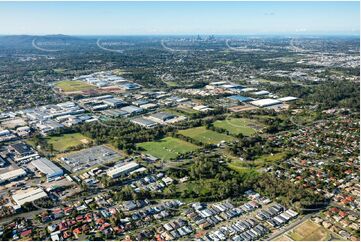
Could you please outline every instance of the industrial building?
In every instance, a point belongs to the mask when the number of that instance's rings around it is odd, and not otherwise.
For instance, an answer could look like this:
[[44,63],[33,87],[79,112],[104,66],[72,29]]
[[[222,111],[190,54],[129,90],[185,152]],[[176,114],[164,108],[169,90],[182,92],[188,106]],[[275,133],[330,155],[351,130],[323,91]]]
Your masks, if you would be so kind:
[[282,102],[286,102],[293,101],[297,100],[298,98],[290,96],[286,97],[280,98],[278,100]]
[[13,170],[12,170],[2,174],[0,174],[0,183],[4,183],[13,181],[21,177],[26,176],[26,174],[27,174],[25,170],[21,168]]
[[131,122],[142,126],[148,128],[152,128],[156,126],[157,124],[156,122],[149,119],[147,119],[143,117],[137,117],[139,118],[135,118],[131,120]]
[[132,105],[124,107],[123,106],[120,110],[127,112],[130,116],[131,115],[143,112],[143,109],[140,108]]
[[47,195],[41,188],[32,188],[25,190],[21,190],[15,193],[12,197],[16,204],[20,206],[24,205],[24,204],[29,202],[33,202],[37,200],[48,196]]
[[149,118],[158,123],[162,123],[175,118],[177,117],[175,115],[164,112],[159,112],[157,113],[151,114],[149,117]]
[[268,99],[262,99],[250,102],[253,105],[259,107],[265,107],[274,105],[281,104],[281,101],[274,99],[266,98]]
[[45,158],[39,158],[41,159],[33,160],[31,164],[38,170],[42,173],[46,175],[48,180],[50,180],[63,175],[63,170],[57,166],[52,162],[49,160]]
[[237,95],[233,95],[228,97],[227,98],[229,99],[241,102],[248,102],[254,100],[253,98],[243,96]]
[[107,171],[107,175],[112,178],[117,178],[124,174],[127,174],[132,171],[136,170],[139,166],[139,164],[135,162],[131,162],[124,164],[121,166],[117,166],[108,170]]

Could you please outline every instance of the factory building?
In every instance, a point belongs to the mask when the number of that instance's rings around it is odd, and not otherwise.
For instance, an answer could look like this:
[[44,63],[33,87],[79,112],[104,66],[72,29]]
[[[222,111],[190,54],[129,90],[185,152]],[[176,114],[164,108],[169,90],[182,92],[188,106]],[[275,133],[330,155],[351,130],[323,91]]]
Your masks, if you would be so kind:
[[41,159],[34,160],[31,164],[38,170],[42,173],[46,175],[48,180],[51,180],[55,178],[63,175],[63,170],[57,166],[52,162],[49,160],[45,158],[39,158]]
[[13,170],[12,170],[5,173],[0,174],[0,182],[1,184],[4,183],[13,181],[21,177],[26,176],[26,174],[27,174],[25,170],[21,168]]
[[128,163],[121,165],[123,166],[118,166],[107,170],[107,175],[112,178],[117,178],[124,174],[127,174],[132,171],[136,170],[139,166],[139,164],[135,162],[130,162]]
[[25,190],[21,190],[15,193],[12,197],[16,204],[20,206],[24,205],[24,204],[29,202],[33,202],[37,200],[48,196],[47,195],[41,188],[32,188]]

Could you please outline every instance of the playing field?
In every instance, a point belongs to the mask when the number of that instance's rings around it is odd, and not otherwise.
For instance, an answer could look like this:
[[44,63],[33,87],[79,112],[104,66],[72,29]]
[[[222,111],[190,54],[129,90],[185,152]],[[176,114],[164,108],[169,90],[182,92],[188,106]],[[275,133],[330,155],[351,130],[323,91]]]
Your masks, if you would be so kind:
[[230,132],[230,134],[237,135],[241,133],[246,136],[250,136],[254,134],[264,126],[262,125],[257,122],[253,120],[241,118],[229,118],[231,119],[221,120],[214,122],[214,126],[220,128],[224,129]]
[[164,160],[168,160],[176,158],[179,154],[183,154],[189,152],[197,150],[199,147],[195,145],[185,141],[175,138],[171,137],[167,137],[158,141],[150,142],[146,142],[138,144],[138,147],[140,147],[144,149],[144,153],[146,153],[154,156]]
[[60,89],[64,92],[69,92],[84,91],[96,89],[98,87],[89,84],[85,82],[81,81],[72,81],[68,80],[70,81],[62,81],[57,83],[56,86],[56,87]]
[[84,144],[87,144],[92,140],[79,133],[74,133],[72,134],[66,134],[58,136],[50,136],[46,138],[48,144],[52,144],[54,149],[55,150],[59,152],[63,152],[69,148]]
[[234,138],[228,135],[220,133],[210,130],[206,129],[206,127],[202,126],[203,127],[189,128],[191,129],[181,130],[177,132],[180,134],[186,136],[203,143],[204,144],[218,144],[222,141],[224,141],[228,142],[233,140]]
[[301,241],[324,241],[329,239],[330,237],[330,233],[325,229],[321,226],[309,220],[307,220],[307,221],[298,226],[287,234],[287,236],[291,238],[292,240]]

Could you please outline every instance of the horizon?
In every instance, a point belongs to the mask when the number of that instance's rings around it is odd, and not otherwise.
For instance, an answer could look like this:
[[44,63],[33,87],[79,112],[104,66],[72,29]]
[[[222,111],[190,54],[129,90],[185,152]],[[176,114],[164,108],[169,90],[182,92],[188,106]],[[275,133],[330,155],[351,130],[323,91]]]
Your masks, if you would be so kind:
[[0,21],[9,24],[0,26],[0,35],[55,35],[60,34],[72,36],[116,36],[193,35],[313,35],[360,35],[359,27],[359,1],[349,2],[0,2]]

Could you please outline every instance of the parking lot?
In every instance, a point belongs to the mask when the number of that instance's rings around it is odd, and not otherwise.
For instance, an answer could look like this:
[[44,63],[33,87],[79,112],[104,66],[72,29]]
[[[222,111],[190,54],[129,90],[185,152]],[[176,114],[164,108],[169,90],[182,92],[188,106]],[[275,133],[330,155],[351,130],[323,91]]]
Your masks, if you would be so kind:
[[78,151],[77,152],[73,152],[63,156],[59,159],[62,164],[68,171],[73,172],[77,172],[89,168],[98,164],[103,165],[111,162],[118,161],[122,156],[116,152],[112,149],[104,145],[96,146]]

